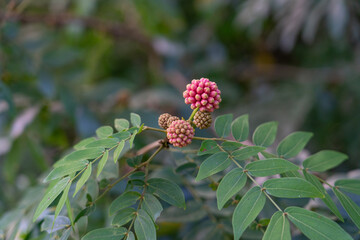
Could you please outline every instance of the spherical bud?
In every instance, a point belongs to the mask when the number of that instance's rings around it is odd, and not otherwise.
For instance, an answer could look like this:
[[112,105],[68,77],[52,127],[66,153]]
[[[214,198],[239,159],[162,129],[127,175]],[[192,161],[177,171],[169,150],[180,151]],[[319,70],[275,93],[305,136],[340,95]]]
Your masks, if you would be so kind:
[[210,112],[206,111],[197,111],[195,115],[193,121],[194,124],[200,129],[205,129],[210,127],[212,122],[212,117]]
[[178,118],[180,117],[174,116],[172,116],[168,118],[167,122],[167,126],[168,128],[171,124],[173,122],[180,119]]
[[158,119],[158,124],[161,128],[166,129],[168,128],[168,123],[167,125],[168,119],[172,116],[168,113],[163,113],[165,114],[161,114]]
[[213,112],[214,110],[219,108],[219,104],[221,101],[221,92],[218,88],[216,83],[211,81],[206,78],[202,78],[198,80],[194,79],[191,83],[186,86],[187,91],[184,91],[183,95],[186,104],[191,104],[191,109],[200,108],[200,111],[204,111]]
[[170,144],[171,144],[176,147],[183,147],[191,143],[192,139],[194,136],[194,130],[189,122],[188,122],[184,120],[176,120],[171,123],[167,129],[167,137],[169,140]]

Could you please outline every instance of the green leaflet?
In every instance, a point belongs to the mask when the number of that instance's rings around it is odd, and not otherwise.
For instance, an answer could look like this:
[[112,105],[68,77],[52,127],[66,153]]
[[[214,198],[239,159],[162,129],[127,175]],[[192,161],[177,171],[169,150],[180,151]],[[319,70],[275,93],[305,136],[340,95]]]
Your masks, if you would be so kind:
[[207,158],[200,166],[198,174],[196,178],[196,182],[210,176],[221,171],[222,171],[231,165],[231,161],[228,157],[228,154],[224,152],[220,152],[212,155]]
[[113,159],[115,163],[117,162],[120,155],[125,145],[125,141],[123,139],[119,144],[114,151],[113,155]]
[[284,158],[288,158],[295,157],[305,146],[313,135],[312,133],[308,132],[299,132],[301,131],[292,133],[283,139],[279,144],[277,148],[277,152],[279,156],[283,156]]
[[130,118],[131,124],[135,127],[140,127],[141,123],[141,118],[138,114],[134,113],[132,113],[130,114]]
[[54,219],[54,222],[61,211],[68,197],[68,194],[71,186],[71,182],[69,182],[64,190],[60,199],[56,207]]
[[162,206],[158,199],[151,194],[147,193],[145,193],[142,204],[141,208],[145,210],[155,223],[156,220],[160,215],[163,210]]
[[83,147],[86,148],[99,147],[106,148],[111,148],[115,146],[119,141],[119,139],[117,138],[106,138],[102,139],[99,139],[88,144]]
[[121,209],[115,216],[112,221],[112,225],[117,226],[119,226],[118,227],[126,224],[132,220],[135,216],[135,212],[137,211],[133,208],[123,208],[125,209]]
[[276,122],[268,122],[260,125],[256,128],[253,134],[253,143],[258,146],[268,147],[268,146],[272,145],[276,138],[278,123]]
[[321,199],[336,216],[343,222],[344,220],[335,204],[332,199],[323,186],[317,178],[313,175],[309,173],[305,170],[303,170],[303,172],[305,179],[311,183],[320,191],[325,195],[325,198]]
[[117,211],[128,207],[133,205],[140,199],[141,195],[140,193],[132,191],[129,191],[124,193],[115,199],[111,204],[109,210],[109,214],[112,215]]
[[73,198],[82,187],[84,185],[91,175],[92,171],[92,163],[90,163],[87,167],[78,181],[76,185],[76,188],[74,193],[73,196]]
[[299,228],[301,232],[311,240],[352,240],[352,237],[347,233],[337,224],[331,220],[317,213],[298,207],[289,207],[285,209],[285,211],[290,221]]
[[289,178],[282,178],[270,179],[265,182],[263,186],[269,194],[276,197],[291,198],[314,198],[316,197],[321,198],[325,197],[317,188],[307,181],[301,178],[291,177]]
[[144,210],[140,209],[138,212],[138,214],[135,220],[134,227],[136,235],[138,240],[156,240],[156,230],[153,222],[150,216]]
[[96,229],[87,233],[82,239],[83,240],[120,240],[124,238],[127,231],[127,229],[123,227],[119,227],[121,228],[104,228]]
[[216,195],[217,197],[217,205],[219,210],[221,210],[227,201],[244,187],[246,183],[247,177],[243,170],[239,168],[235,168],[225,175],[223,179],[221,181],[217,189]]
[[258,177],[267,176],[271,176],[277,174],[286,173],[284,172],[299,170],[299,167],[288,161],[283,159],[277,158],[272,158],[264,160],[260,160],[253,162],[252,162],[246,165],[245,169],[248,170],[251,175]]
[[356,226],[360,229],[360,207],[350,198],[346,195],[335,188],[333,188],[333,190],[335,194],[346,211]]
[[138,132],[136,129],[131,136],[129,140],[130,148],[134,147],[133,146],[133,143],[136,136]]
[[65,188],[66,187],[70,180],[70,178],[68,177],[62,179],[49,190],[47,192],[43,198],[42,199],[37,208],[33,218],[33,221],[35,221],[40,215],[56,198]]
[[336,151],[330,150],[323,150],[313,155],[306,159],[303,163],[304,168],[306,168],[312,171],[323,172],[335,167],[342,163],[344,161],[348,158],[348,156],[342,153]]
[[104,151],[104,148],[98,147],[93,147],[95,148],[90,148],[78,150],[71,153],[65,156],[65,157],[54,164],[54,167],[58,167],[58,166],[66,164],[70,162],[73,163],[76,161],[94,159],[102,155]]
[[74,149],[77,150],[84,149],[86,145],[87,145],[92,142],[96,140],[96,138],[94,137],[88,137],[90,138],[86,138],[82,140],[75,145],[74,144]]
[[291,240],[290,225],[288,220],[283,212],[277,211],[272,217],[264,235],[262,239],[263,240]]
[[359,195],[360,195],[360,179],[340,179],[342,180],[337,180],[334,185],[341,189],[345,191]]
[[249,132],[249,122],[248,117],[249,119],[248,113],[237,118],[233,121],[231,125],[232,133],[233,137],[238,141],[244,141],[248,138]]
[[135,240],[135,237],[134,233],[130,231],[126,239],[127,240]]
[[241,237],[243,233],[246,229],[255,219],[263,208],[267,199],[259,187],[254,187],[246,193],[239,203],[236,207],[234,211],[232,219],[232,223],[234,234],[234,239],[237,240]]
[[112,135],[113,133],[113,128],[109,126],[101,126],[103,127],[99,127],[96,131],[96,134],[98,138],[103,139],[101,138],[106,138]]
[[231,129],[231,125],[233,116],[232,114],[226,114],[224,115],[218,116],[215,120],[215,124],[214,122],[216,134],[220,137],[227,137],[230,133]]
[[126,130],[128,129],[130,125],[128,120],[124,119],[115,119],[114,122],[115,129],[119,132],[124,131],[122,130]]
[[215,141],[211,140],[205,140],[204,142],[203,140],[200,148],[197,154],[198,155],[213,154],[221,151],[217,145],[217,143]]
[[159,197],[161,199],[167,202],[172,205],[176,206],[180,208],[184,208],[186,207],[185,202],[185,198],[183,193],[180,187],[175,183],[169,180],[161,178],[153,178],[148,180],[148,190]]
[[240,161],[249,159],[251,157],[255,156],[260,152],[266,149],[265,147],[253,146],[248,146],[241,149],[237,150],[232,153],[232,155],[236,160]]
[[98,164],[97,171],[97,176],[95,177],[99,177],[99,176],[103,169],[108,159],[109,154],[109,150],[106,150],[104,154]]
[[86,160],[79,160],[81,161],[71,162],[65,163],[54,168],[44,180],[44,182],[48,182],[76,172],[81,170],[87,166],[89,162]]

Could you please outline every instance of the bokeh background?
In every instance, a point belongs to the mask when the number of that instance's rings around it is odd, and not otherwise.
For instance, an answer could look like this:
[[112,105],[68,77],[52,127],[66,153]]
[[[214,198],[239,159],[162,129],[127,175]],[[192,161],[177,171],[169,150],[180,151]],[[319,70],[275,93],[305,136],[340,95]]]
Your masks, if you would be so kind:
[[[324,149],[333,149],[349,154],[349,160],[328,174],[342,174],[360,167],[360,2],[356,0],[196,0],[61,0],[1,0],[0,6],[0,215],[9,209],[15,207],[26,189],[38,182],[39,175],[48,169],[64,152],[81,139],[93,135],[96,128],[102,125],[112,125],[114,118],[129,117],[130,112],[139,113],[146,125],[155,127],[158,115],[165,112],[187,117],[192,111],[183,102],[182,93],[187,83],[195,78],[207,77],[217,83],[222,92],[221,108],[213,116],[231,112],[236,116],[249,112],[252,132],[259,123],[275,120],[279,122],[278,141],[291,132],[298,130],[314,132],[314,136],[307,148],[309,154]],[[138,147],[144,145],[147,141],[138,141]],[[203,134],[213,134],[209,131]]]

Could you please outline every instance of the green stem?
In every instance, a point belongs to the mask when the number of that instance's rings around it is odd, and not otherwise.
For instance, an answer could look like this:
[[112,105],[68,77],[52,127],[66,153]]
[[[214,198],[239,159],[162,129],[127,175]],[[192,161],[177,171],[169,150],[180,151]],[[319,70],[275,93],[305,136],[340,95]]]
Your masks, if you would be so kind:
[[188,120],[189,121],[191,122],[193,119],[196,113],[199,109],[200,108],[195,108],[197,109],[194,109]]

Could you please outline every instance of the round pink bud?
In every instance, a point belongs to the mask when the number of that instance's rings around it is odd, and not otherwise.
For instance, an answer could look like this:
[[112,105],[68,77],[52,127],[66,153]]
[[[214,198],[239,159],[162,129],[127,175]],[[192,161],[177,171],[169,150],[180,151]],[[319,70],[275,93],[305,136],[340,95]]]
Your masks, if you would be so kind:
[[[190,123],[184,120],[178,120],[171,123],[167,130],[167,138],[169,139],[169,143],[176,147],[183,147],[191,143],[192,139],[194,136],[194,130],[190,124]],[[178,135],[177,132],[181,132]]]
[[200,94],[196,94],[195,97],[196,100],[201,100],[201,98]]

